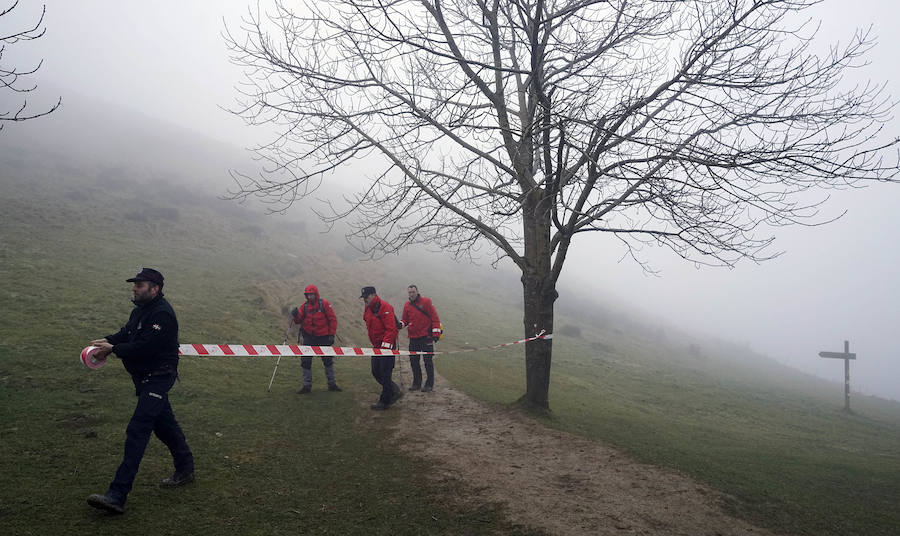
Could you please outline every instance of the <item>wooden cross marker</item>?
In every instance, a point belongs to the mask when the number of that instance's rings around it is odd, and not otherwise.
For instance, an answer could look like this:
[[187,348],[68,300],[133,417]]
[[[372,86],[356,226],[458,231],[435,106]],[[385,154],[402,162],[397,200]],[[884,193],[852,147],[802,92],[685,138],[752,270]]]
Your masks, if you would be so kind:
[[856,353],[849,353],[849,341],[844,341],[844,352],[831,352],[825,351],[819,352],[819,356],[825,358],[831,358],[844,359],[845,363],[845,386],[844,384],[845,402],[844,411],[850,412],[850,390],[849,367],[849,360],[856,360]]

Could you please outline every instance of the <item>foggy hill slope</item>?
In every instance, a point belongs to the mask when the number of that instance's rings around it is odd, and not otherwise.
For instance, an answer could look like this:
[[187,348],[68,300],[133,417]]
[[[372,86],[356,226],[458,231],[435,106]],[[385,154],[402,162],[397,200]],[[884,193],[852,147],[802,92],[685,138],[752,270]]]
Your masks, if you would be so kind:
[[[398,306],[404,301],[406,284],[415,283],[440,304],[447,331],[446,347],[477,347],[521,338],[521,288],[515,271],[455,262],[422,246],[370,263],[337,232],[322,234],[325,227],[299,206],[285,215],[265,215],[267,206],[252,202],[243,205],[221,199],[231,185],[230,168],[248,168],[247,152],[122,110],[95,105],[91,108],[64,107],[49,121],[20,124],[0,135],[0,184],[5,202],[11,205],[1,216],[8,232],[28,233],[31,247],[60,236],[58,229],[66,228],[88,257],[92,242],[130,233],[150,237],[150,259],[138,249],[128,267],[153,260],[177,263],[178,259],[165,259],[166,241],[171,239],[195,252],[187,263],[199,263],[215,252],[256,275],[247,282],[259,296],[268,315],[281,316],[301,297],[305,282],[316,282],[345,318],[358,318],[358,287],[375,283],[383,297]],[[691,335],[656,320],[649,320],[620,303],[612,303],[588,287],[576,289],[562,288],[556,306],[555,361],[654,371],[681,371],[714,381],[720,376],[745,383],[792,389],[836,403],[842,386],[805,375],[740,345]],[[339,334],[345,339],[358,339],[358,320],[353,330]]]
[[[288,309],[300,301],[304,284],[315,283],[334,304],[341,322],[337,341],[346,345],[365,344],[358,288],[372,283],[396,308],[404,302],[406,284],[415,283],[435,301],[447,331],[440,350],[479,348],[522,338],[520,285],[514,272],[452,262],[440,255],[419,251],[366,263],[338,234],[320,234],[321,224],[300,218],[301,209],[284,216],[265,216],[259,205],[242,206],[216,198],[228,183],[226,163],[241,158],[221,145],[186,136],[169,137],[163,124],[123,121],[91,134],[96,151],[69,151],[65,141],[24,143],[21,138],[0,137],[0,267],[3,344],[36,344],[61,328],[72,334],[95,329],[101,315],[126,314],[129,305],[114,283],[144,264],[162,269],[182,324],[181,342],[222,343],[280,343]],[[563,288],[558,303],[548,424],[621,447],[642,461],[675,468],[735,497],[734,512],[771,525],[773,511],[782,529],[827,525],[833,517],[870,518],[876,528],[896,522],[896,513],[889,505],[896,494],[900,404],[862,396],[853,398],[857,415],[841,415],[841,386],[806,376],[735,344],[696,337],[642,318],[620,306],[605,306],[603,296]],[[438,358],[439,372],[460,389],[490,403],[512,403],[524,390],[524,366],[521,347]],[[160,144],[149,155],[134,147],[133,166],[125,149],[108,156],[98,148],[115,146],[128,136],[128,129],[141,129]],[[876,483],[861,500],[852,489],[834,490],[822,483],[835,481]],[[81,312],[63,322],[46,317],[54,305]],[[176,157],[167,157],[167,147],[177,147]]]
[[[389,278],[392,289],[384,295],[396,304],[402,303],[406,284],[419,280],[431,293],[464,309],[471,303],[489,307],[503,306],[491,316],[503,318],[504,336],[520,337],[521,286],[513,269],[491,269],[486,260],[480,267],[454,261],[416,245],[402,256],[385,258],[379,263],[361,262],[363,256],[347,244],[339,231],[323,236],[324,227],[299,205],[285,215],[264,216],[267,206],[257,202],[244,205],[221,199],[232,185],[229,169],[252,170],[249,153],[180,128],[143,117],[126,110],[81,99],[63,107],[47,120],[17,124],[0,135],[0,163],[5,187],[49,205],[60,201],[94,218],[110,211],[103,198],[108,196],[123,218],[160,227],[158,220],[169,219],[177,230],[180,219],[203,213],[235,250],[246,249],[242,244],[264,238],[279,255],[280,262],[272,263],[279,278],[308,278],[317,271],[334,277],[324,287],[333,295],[346,292],[344,283]],[[563,288],[557,304],[556,335],[559,340],[568,337],[588,344],[583,357],[616,359],[628,347],[641,347],[627,358],[656,360],[701,369],[725,361],[725,368],[755,371],[774,380],[792,376],[806,384],[809,378],[751,350],[722,341],[699,338],[635,312],[652,304],[642,304],[634,310],[621,303],[609,304],[608,297],[588,288]],[[478,335],[486,328],[466,313],[458,331]],[[5,214],[5,223],[18,224],[13,212]],[[173,232],[185,240],[192,236],[190,230]],[[288,302],[301,296],[282,289]],[[272,313],[285,307],[267,303]],[[201,229],[185,219],[181,225]],[[350,301],[348,312],[358,306]]]
[[[325,227],[299,205],[285,215],[265,215],[267,206],[251,202],[243,205],[221,199],[232,184],[229,169],[248,168],[249,156],[244,151],[123,110],[95,105],[62,107],[49,121],[32,121],[5,130],[0,139],[0,182],[8,208],[2,216],[7,232],[29,233],[31,246],[58,236],[61,226],[79,240],[88,257],[91,242],[130,232],[152,238],[150,259],[137,252],[134,261],[162,259],[167,239],[194,249],[196,256],[187,262],[201,262],[214,251],[257,275],[252,282],[269,315],[283,315],[302,295],[303,282],[315,280],[346,318],[356,318],[359,305],[354,295],[362,284],[380,285],[382,296],[398,306],[404,301],[406,284],[415,283],[440,303],[448,328],[446,346],[473,347],[521,338],[521,287],[513,270],[455,262],[422,246],[370,263],[337,232],[322,234]],[[790,388],[800,387],[808,394],[838,390],[841,386],[809,377],[738,344],[695,336],[656,320],[646,319],[626,305],[612,302],[589,287],[574,289],[562,287],[556,306],[556,360],[577,362],[690,371],[694,374],[729,377]],[[265,246],[267,253],[260,257],[259,246]]]

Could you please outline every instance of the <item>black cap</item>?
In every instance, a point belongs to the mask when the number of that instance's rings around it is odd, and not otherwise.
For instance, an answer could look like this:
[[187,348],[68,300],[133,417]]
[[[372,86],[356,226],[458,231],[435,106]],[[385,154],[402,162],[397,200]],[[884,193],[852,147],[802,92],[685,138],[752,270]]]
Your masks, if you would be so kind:
[[373,295],[377,294],[375,287],[371,286],[366,286],[362,288],[360,298],[364,298],[369,295]]
[[142,268],[141,271],[132,278],[127,279],[126,282],[147,281],[154,283],[162,288],[164,279],[162,274],[157,270],[150,268]]

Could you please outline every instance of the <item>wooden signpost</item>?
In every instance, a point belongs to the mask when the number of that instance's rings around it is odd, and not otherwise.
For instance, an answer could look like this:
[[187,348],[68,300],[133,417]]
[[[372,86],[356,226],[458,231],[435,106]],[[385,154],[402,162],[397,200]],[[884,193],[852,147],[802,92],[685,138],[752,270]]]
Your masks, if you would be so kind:
[[831,358],[844,359],[845,363],[845,386],[844,384],[845,402],[844,411],[850,412],[850,390],[849,367],[849,360],[856,360],[856,353],[849,353],[849,341],[844,341],[844,352],[831,352],[825,351],[819,352],[819,356],[823,358]]

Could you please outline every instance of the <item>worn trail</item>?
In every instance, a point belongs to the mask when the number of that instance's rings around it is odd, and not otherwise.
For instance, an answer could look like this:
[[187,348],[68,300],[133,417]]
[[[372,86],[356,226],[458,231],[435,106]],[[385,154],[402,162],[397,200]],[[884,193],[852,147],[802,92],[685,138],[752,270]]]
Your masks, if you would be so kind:
[[[446,381],[439,377],[433,393],[409,392],[391,411],[400,413],[400,419],[391,419],[398,444],[411,455],[428,458],[436,468],[430,478],[457,478],[464,482],[479,499],[504,504],[512,521],[545,530],[554,535],[687,535],[691,536],[768,535],[772,533],[726,514],[722,508],[722,494],[697,483],[674,471],[636,462],[620,452],[601,443],[549,428],[512,410],[485,405],[450,387]],[[408,365],[401,369],[405,385],[409,385],[409,369]]]

